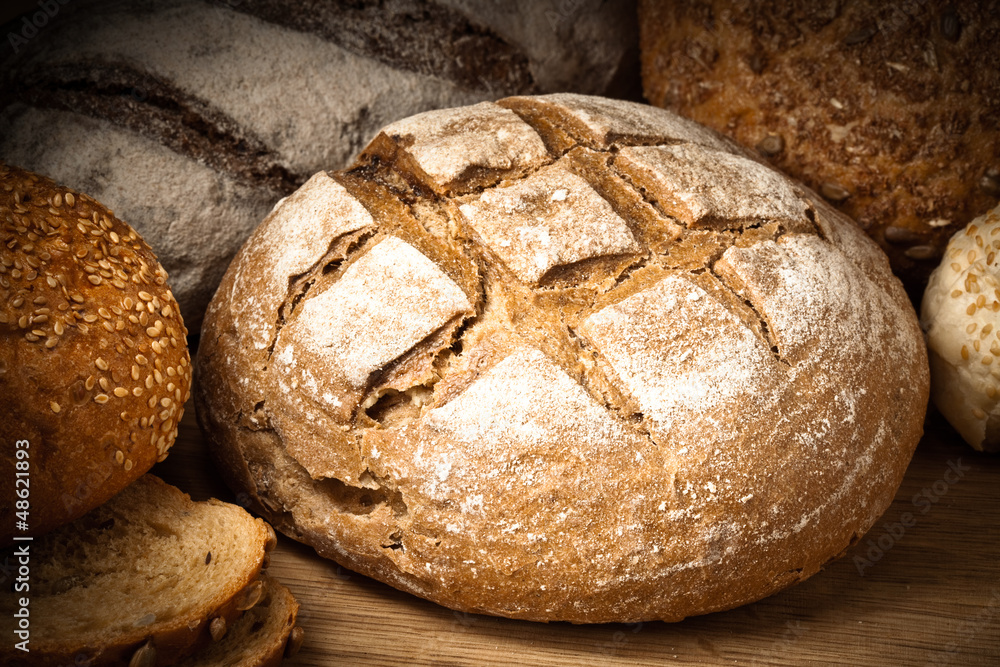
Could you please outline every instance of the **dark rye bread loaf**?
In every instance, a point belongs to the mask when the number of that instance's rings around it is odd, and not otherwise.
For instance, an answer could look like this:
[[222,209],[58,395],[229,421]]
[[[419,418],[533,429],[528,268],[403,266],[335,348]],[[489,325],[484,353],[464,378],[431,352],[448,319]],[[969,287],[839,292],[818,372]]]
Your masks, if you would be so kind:
[[767,156],[771,163],[807,184],[856,221],[879,243],[916,301],[951,235],[998,203],[1000,189],[1000,3],[975,0],[846,0],[839,2],[734,3],[726,1],[681,0],[676,2],[642,1],[640,7],[643,84],[647,99],[723,132]]
[[104,201],[148,239],[169,274],[190,329],[198,331],[203,311],[231,256],[276,200],[287,195],[318,170],[343,167],[387,122],[428,109],[465,104],[508,94],[567,88],[602,93],[638,80],[634,7],[588,0],[567,10],[561,3],[524,3],[526,14],[502,10],[486,0],[442,2],[399,0],[383,3],[245,0],[217,4],[203,0],[168,0],[164,2],[75,2],[62,8],[54,20],[5,65],[0,88],[0,158],[45,174]]
[[0,442],[0,547],[10,543],[18,519],[28,524],[16,534],[40,535],[104,502],[168,455],[190,390],[191,372],[185,329],[165,273],[148,245],[136,232],[96,200],[38,175],[0,163]]
[[712,131],[652,106],[560,93],[419,114],[386,127],[347,171],[317,174],[271,213],[236,256],[208,310],[197,361],[196,407],[221,471],[279,529],[350,568],[456,609],[535,620],[586,622],[673,620],[747,603],[811,576],[868,530],[891,502],[920,434],[928,393],[927,352],[911,306],[878,246],[816,194],[776,173]]

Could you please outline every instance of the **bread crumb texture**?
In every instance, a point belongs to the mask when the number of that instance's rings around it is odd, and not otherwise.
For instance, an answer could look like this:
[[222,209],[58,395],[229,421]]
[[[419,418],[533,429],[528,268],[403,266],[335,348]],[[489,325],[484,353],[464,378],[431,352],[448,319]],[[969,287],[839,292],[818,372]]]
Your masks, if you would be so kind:
[[[37,535],[79,516],[107,499],[165,457],[174,441],[192,380],[185,328],[164,271],[148,246],[134,230],[95,200],[34,174],[0,163],[0,404],[4,405],[0,433],[5,442],[29,440],[31,464],[31,530]],[[14,524],[14,446],[3,455],[0,543],[10,543]]]
[[[264,560],[268,530],[266,524],[239,507],[216,500],[195,503],[186,494],[151,475],[144,475],[115,497],[76,520],[31,543],[31,651],[26,655],[7,642],[0,650],[3,665],[53,667],[83,663],[94,666],[135,664],[135,654],[151,654],[153,664],[171,664],[210,641],[210,621],[218,617],[235,624],[244,600],[243,591],[256,583]],[[8,618],[16,611],[16,595],[0,598],[0,610]]]
[[642,76],[645,96],[652,104],[673,110],[717,130],[758,151],[775,166],[812,187],[836,207],[858,222],[886,252],[917,303],[931,271],[939,264],[949,237],[1000,199],[1000,67],[1000,13],[995,3],[964,0],[797,2],[781,3],[681,2],[639,1]]
[[980,451],[1000,450],[1000,334],[1000,272],[997,261],[1000,248],[1000,206],[976,219],[951,238],[940,265],[931,276],[922,303],[921,322],[927,336],[932,377],[932,396],[935,404],[969,444]]
[[728,139],[669,112],[638,104],[557,93],[421,114],[386,127],[347,171],[317,174],[297,193],[277,205],[236,257],[210,306],[199,356],[198,413],[225,473],[279,529],[350,568],[456,609],[535,620],[585,622],[674,620],[750,602],[812,575],[870,528],[892,499],[920,434],[928,393],[927,356],[917,319],[885,256],[871,240],[812,191],[777,174]]

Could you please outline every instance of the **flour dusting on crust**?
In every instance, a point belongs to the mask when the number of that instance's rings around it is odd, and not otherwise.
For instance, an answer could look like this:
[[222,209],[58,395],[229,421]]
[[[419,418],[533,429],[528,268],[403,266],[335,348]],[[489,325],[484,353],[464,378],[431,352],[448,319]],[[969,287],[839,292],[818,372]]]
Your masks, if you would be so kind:
[[343,276],[326,291],[307,300],[298,319],[300,337],[297,344],[318,354],[340,371],[351,387],[363,387],[371,373],[396,358],[457,315],[472,310],[471,302],[454,281],[416,248],[391,235],[376,245],[344,272]]
[[521,280],[534,284],[551,268],[599,256],[640,252],[641,248],[625,223],[605,200],[584,180],[558,164],[540,170],[512,186],[488,190],[477,200],[461,206],[461,211],[489,246]]

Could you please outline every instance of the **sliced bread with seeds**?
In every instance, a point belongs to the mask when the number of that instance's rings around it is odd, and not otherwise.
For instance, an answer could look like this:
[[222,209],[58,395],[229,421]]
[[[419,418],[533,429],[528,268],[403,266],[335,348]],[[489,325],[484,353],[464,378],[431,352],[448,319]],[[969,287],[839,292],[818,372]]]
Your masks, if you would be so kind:
[[274,579],[265,575],[259,580],[262,584],[260,600],[229,627],[222,617],[215,618],[211,625],[212,644],[177,664],[177,667],[271,667],[279,664],[283,658],[293,656],[301,646],[304,635],[303,630],[295,625],[299,605],[289,590]]
[[[260,601],[263,588],[259,577],[272,534],[266,524],[238,507],[214,499],[195,503],[185,493],[151,475],[145,475],[108,502],[73,522],[29,543],[30,571],[30,620],[29,653],[18,651],[11,640],[0,647],[0,663],[11,666],[86,664],[90,667],[132,664],[167,665],[183,658],[212,641],[210,628],[214,619],[222,618],[227,625],[235,623],[243,611]],[[8,624],[14,622],[16,594],[0,598],[0,613]]]

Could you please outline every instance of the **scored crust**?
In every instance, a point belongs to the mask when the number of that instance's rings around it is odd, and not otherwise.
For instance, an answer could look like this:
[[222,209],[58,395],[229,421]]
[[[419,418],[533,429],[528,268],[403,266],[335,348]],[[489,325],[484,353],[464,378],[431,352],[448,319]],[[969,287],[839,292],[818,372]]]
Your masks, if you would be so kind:
[[[197,413],[223,474],[278,528],[350,568],[453,608],[526,619],[583,622],[672,620],[747,603],[810,576],[868,530],[890,503],[919,437],[928,393],[927,353],[911,306],[878,247],[809,190],[777,175],[723,138],[668,112],[625,102],[558,93],[425,114],[387,127],[346,172],[316,174],[306,187],[333,194],[329,209],[355,212],[337,217],[308,211],[315,199],[297,195],[279,204],[237,255],[209,309],[197,365]],[[446,155],[428,149],[443,126],[451,127]],[[512,141],[483,142],[494,121]]]

